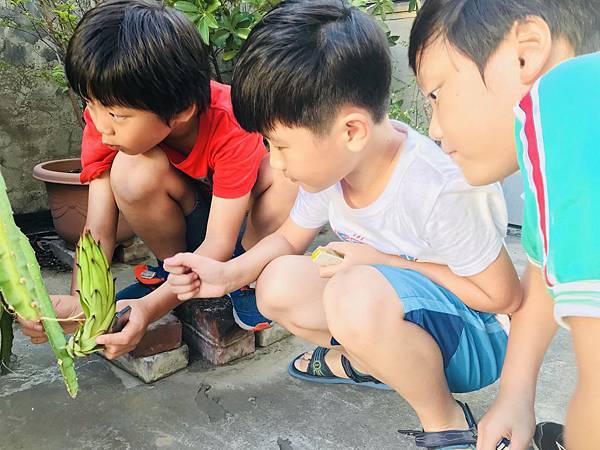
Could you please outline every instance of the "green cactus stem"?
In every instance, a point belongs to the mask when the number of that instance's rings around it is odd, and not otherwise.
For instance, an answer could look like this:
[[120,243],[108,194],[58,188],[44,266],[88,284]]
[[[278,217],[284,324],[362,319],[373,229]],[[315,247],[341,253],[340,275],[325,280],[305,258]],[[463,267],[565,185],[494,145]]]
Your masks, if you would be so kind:
[[69,393],[73,397],[77,396],[78,386],[73,359],[66,351],[66,341],[63,329],[57,320],[50,298],[43,282],[39,265],[36,260],[34,251],[27,239],[15,224],[11,206],[7,195],[5,182],[0,172],[0,292],[3,296],[7,306],[13,312],[27,320],[41,320]]

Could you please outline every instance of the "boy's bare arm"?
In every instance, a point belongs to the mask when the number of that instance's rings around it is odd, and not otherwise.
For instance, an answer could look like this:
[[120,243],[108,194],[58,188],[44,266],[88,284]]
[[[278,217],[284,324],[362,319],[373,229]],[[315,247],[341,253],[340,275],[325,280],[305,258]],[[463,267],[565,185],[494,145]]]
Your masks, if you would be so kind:
[[336,272],[353,265],[364,264],[381,264],[394,266],[417,271],[452,292],[471,308],[479,311],[499,313],[506,313],[515,311],[520,305],[522,298],[522,291],[517,274],[506,250],[503,247],[495,262],[479,274],[469,277],[463,277],[455,274],[445,265],[416,261],[411,261],[399,256],[385,254],[365,244],[358,244],[339,242],[331,242],[328,247],[344,255],[344,259],[341,264],[320,268],[321,276],[330,277]]
[[[226,261],[230,259],[233,253],[239,232],[247,207],[250,193],[242,197],[233,199],[226,199],[212,196],[210,212],[205,239],[194,253],[218,261]],[[165,283],[144,298],[144,302],[150,315],[149,323],[159,319],[181,303]]]
[[318,233],[318,229],[307,229],[297,226],[289,217],[284,224],[275,232],[266,237],[244,254],[225,263],[220,262],[194,254],[180,254],[165,260],[165,267],[171,274],[169,278],[169,284],[180,300],[184,300],[194,297],[209,297],[223,294],[235,290],[256,280],[264,268],[273,260],[280,256],[302,253]]
[[220,261],[226,261],[230,259],[233,253],[237,241],[241,226],[249,204],[250,192],[242,197],[231,199],[227,199],[214,196],[212,198],[209,217],[205,239],[194,253]]
[[[88,203],[85,228],[90,230],[94,238],[99,241],[106,256],[109,262],[112,259],[115,246],[118,218],[118,209],[110,183],[110,171],[105,171],[97,178],[91,181],[89,185]],[[71,283],[71,295],[74,295],[77,288],[76,277],[76,266],[74,265]]]
[[514,266],[505,247],[503,246],[498,256],[494,262],[483,271],[467,278],[471,282],[484,294],[483,298],[479,299],[471,304],[467,303],[471,308],[481,311],[500,313],[514,313],[520,306],[523,299],[523,290]]
[[475,310],[496,313],[512,313],[518,309],[523,298],[522,289],[517,274],[506,250],[503,246],[496,260],[481,273],[468,277],[462,277],[453,273],[448,266],[423,262],[401,261],[397,264],[402,267],[418,271],[449,290],[462,300],[466,305]]
[[479,435],[478,450],[494,450],[497,442],[503,437],[511,438],[511,448],[518,450],[527,448],[535,426],[534,406],[537,378],[544,355],[558,327],[553,316],[554,304],[545,285],[540,268],[530,264],[523,281],[524,299],[521,307],[512,317],[508,346],[500,383],[500,392],[492,407],[479,424]]

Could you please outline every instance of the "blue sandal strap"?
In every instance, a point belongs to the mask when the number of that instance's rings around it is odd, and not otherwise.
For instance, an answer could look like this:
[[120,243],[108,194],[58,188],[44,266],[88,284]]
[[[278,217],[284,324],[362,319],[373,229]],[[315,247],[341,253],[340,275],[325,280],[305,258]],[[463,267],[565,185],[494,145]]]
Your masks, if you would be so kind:
[[378,383],[382,382],[370,375],[359,372],[353,367],[348,359],[343,355],[341,355],[341,361],[343,369],[347,376],[352,380],[358,383],[371,382]]
[[335,374],[331,370],[327,364],[325,360],[326,355],[330,349],[323,347],[316,347],[313,352],[307,368],[307,373],[310,375],[324,377],[335,377]]

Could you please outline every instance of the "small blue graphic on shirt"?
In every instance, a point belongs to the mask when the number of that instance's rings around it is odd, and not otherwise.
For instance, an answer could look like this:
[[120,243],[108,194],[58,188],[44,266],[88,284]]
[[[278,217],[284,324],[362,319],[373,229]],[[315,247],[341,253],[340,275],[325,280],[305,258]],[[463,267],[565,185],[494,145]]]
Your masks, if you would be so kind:
[[[352,243],[364,244],[366,239],[365,237],[359,234],[355,233],[351,235],[339,230],[334,230],[334,232],[342,241]],[[396,254],[399,256],[409,261],[413,261],[414,262],[418,261],[418,258],[407,254]]]
[[353,243],[364,243],[365,239],[365,237],[356,233],[349,235],[343,232],[338,230],[334,230],[335,234],[343,241]]

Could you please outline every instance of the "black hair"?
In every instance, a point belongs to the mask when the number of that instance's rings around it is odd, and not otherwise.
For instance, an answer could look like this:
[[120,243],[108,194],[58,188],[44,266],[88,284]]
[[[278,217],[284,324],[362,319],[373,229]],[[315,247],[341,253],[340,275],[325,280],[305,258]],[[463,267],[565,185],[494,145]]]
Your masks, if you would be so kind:
[[199,112],[204,111],[210,103],[210,71],[207,53],[199,35],[191,21],[174,9],[166,7],[160,1],[146,0],[115,0],[104,2],[88,11],[79,22],[69,43],[65,63],[65,71],[70,87],[85,100],[94,99],[106,106],[121,106],[150,111],[154,113],[167,123],[177,114],[196,104]]
[[410,36],[409,51],[409,65],[416,74],[422,51],[438,38],[443,38],[465,55],[474,61],[482,74],[489,59],[515,23],[531,16],[538,16],[546,21],[553,36],[564,38],[571,44],[577,54],[591,53],[600,50],[600,1],[596,0],[425,0],[413,24]]
[[232,100],[236,119],[246,131],[268,133],[277,122],[290,127],[303,127],[321,135],[327,132],[340,107],[349,105],[367,109],[377,123],[386,117],[391,79],[391,62],[387,37],[378,24],[369,16],[341,0],[287,0],[274,7],[253,29],[243,47],[233,73]]

